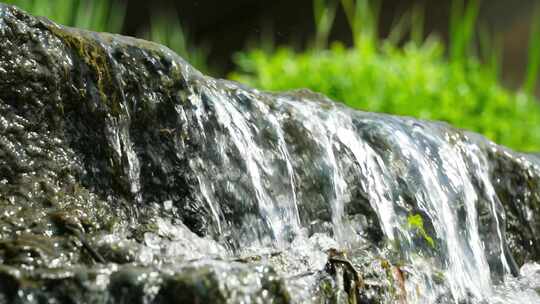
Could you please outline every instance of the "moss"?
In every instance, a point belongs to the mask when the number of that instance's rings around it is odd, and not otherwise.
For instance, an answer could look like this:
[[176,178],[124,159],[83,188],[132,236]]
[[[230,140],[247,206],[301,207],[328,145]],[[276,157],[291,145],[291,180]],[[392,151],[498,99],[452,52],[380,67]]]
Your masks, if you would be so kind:
[[428,235],[424,227],[424,224],[422,216],[418,214],[408,215],[407,220],[408,226],[412,229],[413,229],[422,236],[425,241],[432,247],[430,248],[435,248],[435,243],[432,237]]
[[[306,156],[294,169],[301,217],[311,225],[309,233],[331,231],[329,199],[320,193],[333,193],[332,178],[325,165],[309,170],[324,152],[316,148],[317,140],[285,106],[277,107],[279,95],[261,93],[230,83],[201,76],[182,61],[156,45],[121,37],[100,35],[57,27],[0,4],[0,20],[10,24],[8,28],[0,24],[0,40],[7,46],[0,49],[0,206],[0,288],[11,288],[4,295],[9,300],[24,302],[27,296],[46,302],[73,303],[81,300],[89,302],[226,302],[230,299],[286,303],[295,299],[296,279],[276,272],[264,264],[311,269],[303,278],[320,285],[321,301],[347,301],[346,287],[353,301],[363,301],[341,282],[358,282],[361,273],[370,301],[377,303],[400,295],[400,278],[393,275],[399,269],[386,261],[394,252],[373,247],[350,254],[350,263],[334,261],[335,277],[314,270],[307,259],[295,256],[290,266],[284,255],[278,259],[259,257],[238,262],[209,257],[195,261],[184,261],[192,252],[170,256],[161,251],[169,245],[189,250],[200,241],[210,245],[214,229],[208,209],[199,199],[197,176],[189,162],[201,158],[202,148],[209,143],[194,132],[191,94],[201,97],[206,105],[215,102],[212,92],[218,91],[247,109],[257,130],[271,127],[263,118],[265,114],[249,104],[262,99],[274,112],[283,113],[285,140],[291,147],[290,153]],[[509,211],[509,233],[514,239],[511,249],[520,250],[522,260],[536,256],[534,231],[540,222],[535,218],[529,222],[521,216],[539,207],[537,189],[540,173],[526,166],[526,158],[479,140],[480,153],[496,150],[489,163],[499,196]],[[239,244],[256,235],[243,234],[254,226],[247,219],[260,219],[257,206],[245,200],[253,186],[248,182],[219,197],[228,229],[237,224],[222,241],[232,248],[244,249]],[[200,237],[188,232],[162,236],[158,247],[145,242],[144,233],[158,231],[157,219],[173,223],[183,223]],[[370,142],[381,154],[392,147],[387,135],[366,130]],[[245,166],[236,149],[230,149],[228,155],[234,176],[243,180]],[[324,108],[335,107],[326,99],[311,92],[287,93],[307,102],[322,103]],[[412,214],[410,228],[419,234],[421,242],[430,243],[422,218]],[[353,185],[348,205],[369,204],[359,185]],[[345,214],[366,216],[368,225],[379,227],[375,214],[358,209]],[[272,145],[279,139],[271,131],[259,134]],[[334,148],[339,163],[348,155],[338,147]],[[220,125],[209,121],[208,129],[218,135]],[[356,176],[343,169],[347,181],[356,180]],[[151,256],[151,265],[134,269],[138,263],[149,262]],[[208,174],[220,175],[215,166]],[[379,266],[379,253],[386,257]],[[245,240],[235,239],[238,232]],[[212,155],[211,162],[221,162]],[[451,134],[460,132],[447,128]]]
[[114,74],[111,70],[110,56],[107,50],[96,40],[89,38],[89,34],[84,36],[76,31],[63,29],[53,24],[48,23],[47,27],[54,35],[62,40],[66,44],[68,48],[76,52],[77,57],[88,66],[93,73],[97,86],[100,98],[103,102],[109,106],[112,114],[119,116],[121,112],[121,108],[120,104],[121,100],[115,82]]

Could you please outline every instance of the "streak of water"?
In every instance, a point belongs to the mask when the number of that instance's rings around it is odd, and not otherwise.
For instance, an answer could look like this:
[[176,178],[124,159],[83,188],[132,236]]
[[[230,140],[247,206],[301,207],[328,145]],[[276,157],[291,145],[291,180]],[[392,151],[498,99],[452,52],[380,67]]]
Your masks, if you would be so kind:
[[[299,100],[294,94],[277,97],[270,103],[232,85],[229,90],[220,90],[211,86],[190,96],[192,114],[185,124],[192,127],[189,131],[203,149],[191,163],[198,180],[202,202],[208,206],[217,226],[215,237],[233,243],[232,248],[286,248],[306,230],[309,235],[319,232],[330,234],[342,248],[353,248],[360,242],[376,242],[375,236],[364,233],[378,223],[388,245],[399,253],[400,259],[412,267],[407,293],[410,300],[434,302],[444,292],[433,277],[435,272],[442,276],[453,301],[465,299],[485,300],[493,295],[493,277],[497,281],[512,271],[505,251],[504,216],[500,202],[492,184],[487,160],[475,143],[461,133],[449,133],[445,126],[408,119],[356,112],[327,102]],[[360,214],[369,219],[371,211],[377,217],[359,228],[354,216]],[[482,210],[483,221],[481,226],[478,207]]]
[[266,93],[202,75],[167,48],[133,39],[64,28],[0,4],[0,37],[7,47],[0,48],[0,203],[1,207],[0,286],[14,287],[0,290],[0,298],[11,302],[32,303],[46,299],[58,302],[83,299],[93,302],[164,302],[179,301],[243,303],[296,303],[347,302],[361,295],[376,303],[540,303],[539,289],[540,257],[540,157],[512,152],[474,135],[442,124],[348,109],[311,92]]

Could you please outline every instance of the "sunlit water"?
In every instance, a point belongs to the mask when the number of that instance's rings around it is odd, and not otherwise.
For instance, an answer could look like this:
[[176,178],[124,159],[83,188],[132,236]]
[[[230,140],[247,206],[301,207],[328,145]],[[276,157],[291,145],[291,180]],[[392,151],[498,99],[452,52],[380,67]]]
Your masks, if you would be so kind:
[[[129,264],[99,263],[91,268],[80,268],[81,280],[101,291],[108,289],[115,272],[126,271],[134,285],[145,280],[144,295],[149,302],[158,295],[163,274],[173,277],[178,274],[190,275],[203,268],[202,280],[212,280],[231,303],[272,302],[272,294],[285,287],[293,303],[317,302],[317,295],[325,292],[321,282],[333,275],[329,286],[338,302],[347,302],[341,269],[327,270],[330,251],[338,254],[364,277],[365,291],[385,303],[540,303],[540,265],[529,262],[518,269],[505,242],[505,213],[495,188],[486,151],[494,147],[476,135],[455,130],[446,125],[401,117],[354,111],[310,92],[300,91],[283,94],[264,93],[232,83],[207,78],[194,71],[178,57],[159,47],[147,45],[149,53],[162,54],[171,71],[185,78],[185,86],[178,86],[177,98],[157,99],[162,103],[177,102],[173,115],[177,115],[171,134],[177,159],[189,161],[188,168],[175,164],[162,168],[195,179],[185,183],[186,202],[143,202],[141,179],[143,164],[132,138],[129,107],[121,104],[117,114],[104,118],[106,154],[117,170],[127,196],[133,195],[136,204],[128,206],[153,221],[138,239],[131,235],[141,224],[135,214],[109,234],[97,235],[91,241],[130,256]],[[132,74],[115,51],[113,41],[140,46],[128,38],[104,36],[100,43],[108,57],[121,91]],[[192,227],[180,221],[182,203],[192,208],[203,227]],[[157,91],[147,90],[142,93],[150,108]],[[536,164],[536,176],[540,174],[539,161],[523,154],[523,160]],[[204,276],[207,265],[213,276]],[[26,299],[33,304],[31,289]],[[158,86],[168,81],[156,80]],[[18,296],[25,298],[22,289]],[[24,32],[26,25],[17,30]]]
[[[178,116],[184,127],[185,145],[197,146],[189,164],[196,173],[199,187],[198,201],[212,220],[208,230],[229,254],[240,255],[259,254],[273,251],[304,252],[311,264],[302,271],[321,269],[326,258],[323,250],[335,247],[341,250],[350,250],[371,242],[367,225],[378,225],[384,236],[383,245],[399,254],[399,258],[408,268],[408,278],[405,284],[408,303],[421,303],[441,301],[456,302],[463,300],[481,303],[509,303],[513,297],[521,303],[538,303],[540,298],[534,288],[538,265],[526,266],[522,278],[512,277],[504,240],[504,212],[490,180],[486,157],[469,135],[451,131],[446,126],[404,118],[358,112],[337,105],[305,92],[263,99],[257,97],[259,93],[239,88],[233,84],[228,88],[213,85],[210,79],[200,91],[190,92],[187,104],[177,107]],[[376,216],[376,223],[362,220],[362,208],[369,208]],[[488,226],[480,228],[478,207],[489,214]],[[325,249],[314,243],[312,235],[327,236]],[[423,228],[410,223],[413,216],[422,218]],[[434,277],[442,278],[444,283],[436,283]],[[497,282],[506,277],[505,283]]]

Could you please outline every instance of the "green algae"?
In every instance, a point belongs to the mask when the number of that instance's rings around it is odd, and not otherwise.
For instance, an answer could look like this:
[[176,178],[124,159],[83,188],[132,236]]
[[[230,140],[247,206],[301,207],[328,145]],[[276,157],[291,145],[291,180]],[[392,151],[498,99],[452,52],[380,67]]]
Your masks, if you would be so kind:
[[424,227],[423,217],[419,214],[412,214],[414,215],[409,215],[407,218],[407,222],[409,226],[411,229],[415,229],[424,239],[432,248],[435,248],[435,243],[432,237],[428,235]]

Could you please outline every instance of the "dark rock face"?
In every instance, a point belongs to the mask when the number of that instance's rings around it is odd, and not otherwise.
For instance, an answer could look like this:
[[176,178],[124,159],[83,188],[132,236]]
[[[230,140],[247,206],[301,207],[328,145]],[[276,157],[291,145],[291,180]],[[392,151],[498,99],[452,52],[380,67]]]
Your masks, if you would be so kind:
[[538,164],[538,157],[534,156],[529,156],[533,161],[527,160],[526,158],[517,156],[511,157],[508,151],[498,151],[492,150],[490,154],[491,162],[493,167],[492,172],[493,179],[495,183],[497,194],[504,206],[506,217],[508,244],[518,264],[521,265],[527,261],[540,261],[540,178],[540,168]]
[[[169,50],[145,41],[60,27],[47,20],[33,17],[13,7],[0,4],[0,225],[0,302],[99,303],[192,303],[223,302],[227,299],[261,300],[265,302],[286,303],[290,298],[282,280],[271,270],[226,262],[227,266],[183,263],[184,267],[161,269],[135,265],[152,264],[152,256],[144,262],[142,247],[151,243],[152,237],[173,239],[179,236],[165,235],[155,217],[160,214],[169,221],[180,221],[186,224],[184,240],[193,242],[185,251],[196,249],[210,256],[219,254],[205,247],[195,248],[202,241],[186,227],[200,235],[207,234],[207,212],[194,202],[192,193],[196,183],[187,164],[187,154],[198,147],[186,147],[182,139],[188,135],[176,133],[183,122],[179,122],[176,107],[187,102],[187,91],[196,91],[205,78]],[[173,202],[167,214],[161,214],[163,202]],[[228,283],[231,278],[252,280],[246,283]],[[155,256],[156,266],[166,262]],[[245,292],[238,291],[239,285],[246,284]],[[98,266],[100,262],[109,263],[107,267]],[[166,246],[181,246],[171,241]],[[178,256],[193,257],[190,252]]]
[[[318,138],[316,124],[311,129],[304,118],[290,108],[288,100],[316,105],[318,115],[343,108],[314,93],[302,91],[279,94],[263,93],[234,83],[205,77],[164,47],[136,39],[65,28],[0,3],[0,263],[0,302],[103,303],[191,303],[256,301],[278,303],[352,299],[390,302],[403,297],[395,272],[401,278],[401,271],[390,263],[392,252],[382,259],[374,248],[383,245],[385,237],[368,189],[356,181],[367,177],[352,160],[356,155],[343,144],[334,146],[337,161],[314,164],[328,152]],[[426,128],[451,137],[448,141],[472,143],[489,162],[484,165],[496,193],[484,190],[486,181],[471,177],[476,191],[485,193],[476,201],[481,236],[489,248],[488,261],[493,273],[503,273],[498,258],[505,254],[514,273],[525,262],[540,260],[540,162],[537,157],[511,152],[476,136],[442,125],[426,123]],[[364,235],[372,249],[353,249],[360,252],[351,259],[364,276],[380,283],[366,284],[360,296],[352,295],[351,267],[332,266],[333,274],[308,261],[326,261],[324,238],[315,255],[313,248],[301,253],[259,253],[246,259],[235,255],[252,239],[290,240],[299,228],[294,225],[277,230],[271,214],[278,213],[277,218],[294,219],[280,205],[282,201],[298,200],[298,226],[307,227],[309,236],[329,232],[336,206],[326,203],[334,199],[335,168],[340,168],[347,187],[342,215],[350,221],[364,223]],[[406,214],[422,207],[406,175],[422,175],[409,169],[407,162],[397,159],[395,142],[378,126],[388,120],[406,130],[418,126],[414,120],[353,112],[353,125],[374,150],[406,174],[396,180],[395,193],[403,200],[400,212]],[[236,137],[222,139],[224,124],[210,122],[221,120],[218,104],[225,95],[243,115],[229,119],[245,119],[251,125],[229,131],[252,135],[257,147],[239,147],[247,143]],[[275,185],[246,186],[248,177],[260,163],[246,160],[254,148],[277,173],[260,173]],[[218,212],[200,200],[205,195],[201,174],[218,182],[207,187],[220,195]],[[207,124],[196,125],[201,110],[209,112]],[[283,134],[275,130],[278,123],[268,119],[272,112],[281,120]],[[497,228],[502,226],[504,249],[498,248]],[[267,210],[249,197],[271,201]],[[296,193],[279,196],[286,188],[296,184]],[[436,234],[434,226],[426,219],[426,232]],[[202,169],[199,159],[211,159]],[[266,151],[281,151],[280,157]]]
[[185,159],[175,147],[174,139],[166,131],[178,125],[173,114],[174,106],[181,102],[182,91],[186,89],[188,80],[182,75],[195,73],[185,63],[169,54],[163,54],[158,48],[140,41],[119,39],[103,34],[85,33],[70,29],[63,29],[45,20],[38,20],[12,8],[2,7],[1,36],[3,45],[1,57],[1,92],[4,135],[2,176],[10,185],[29,174],[49,181],[53,179],[63,186],[77,184],[122,212],[135,212],[140,201],[161,202],[171,198],[189,208],[189,178],[185,172]]

